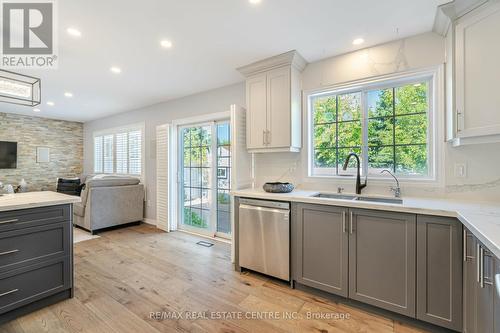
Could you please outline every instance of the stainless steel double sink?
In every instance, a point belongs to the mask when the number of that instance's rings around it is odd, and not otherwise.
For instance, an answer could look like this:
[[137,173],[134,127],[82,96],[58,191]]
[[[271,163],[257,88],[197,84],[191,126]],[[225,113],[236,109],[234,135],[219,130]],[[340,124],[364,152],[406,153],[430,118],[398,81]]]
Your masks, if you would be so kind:
[[369,197],[354,195],[340,194],[321,193],[314,195],[314,197],[321,198],[343,200],[350,200],[364,202],[386,203],[391,204],[403,204],[403,200],[399,198],[391,198],[373,197]]

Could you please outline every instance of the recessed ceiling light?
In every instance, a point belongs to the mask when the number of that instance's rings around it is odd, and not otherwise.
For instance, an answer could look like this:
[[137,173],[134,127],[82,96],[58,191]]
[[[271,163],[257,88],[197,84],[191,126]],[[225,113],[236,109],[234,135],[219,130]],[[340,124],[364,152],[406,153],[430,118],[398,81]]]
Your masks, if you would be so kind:
[[73,93],[69,92],[65,92],[64,95],[64,96],[69,98],[73,97]]
[[249,3],[253,4],[257,4],[261,3],[261,0],[249,0]]
[[80,31],[74,28],[71,28],[71,27],[67,29],[67,33],[72,36],[77,37],[81,37],[81,35],[82,35]]
[[357,38],[353,40],[352,44],[355,45],[360,45],[364,43],[364,39],[362,38]]
[[121,68],[114,66],[110,68],[110,71],[116,74],[118,74],[122,72]]
[[33,111],[35,112],[39,112],[42,111],[38,108],[34,108]]
[[50,101],[49,100],[46,104],[50,106],[54,106],[56,104],[54,102]]
[[170,48],[174,45],[173,44],[170,40],[162,40],[160,43],[160,45],[164,48]]

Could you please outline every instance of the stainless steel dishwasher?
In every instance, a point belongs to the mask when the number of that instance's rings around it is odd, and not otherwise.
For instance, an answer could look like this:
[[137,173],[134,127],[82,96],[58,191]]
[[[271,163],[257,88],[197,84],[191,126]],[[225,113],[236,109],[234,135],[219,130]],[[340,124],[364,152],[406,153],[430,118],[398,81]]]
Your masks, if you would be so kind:
[[255,271],[284,280],[290,281],[290,204],[285,202],[280,202],[250,199],[239,199],[239,266],[245,268]]

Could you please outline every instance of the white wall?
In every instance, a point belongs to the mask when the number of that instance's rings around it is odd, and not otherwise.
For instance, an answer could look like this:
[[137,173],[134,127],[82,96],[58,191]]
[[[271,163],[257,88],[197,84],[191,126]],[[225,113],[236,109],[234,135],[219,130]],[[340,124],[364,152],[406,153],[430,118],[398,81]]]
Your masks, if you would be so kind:
[[[325,59],[308,65],[303,73],[303,87],[304,91],[317,89],[327,86],[384,75],[442,65],[446,60],[444,38],[434,33],[427,33],[343,55]],[[467,197],[471,196],[475,199],[485,199],[489,200],[500,199],[500,172],[498,168],[500,161],[500,144],[494,144],[456,148],[444,143],[445,139],[438,141],[438,159],[442,164],[442,170],[438,170],[439,183],[421,185],[407,182],[402,185],[404,195],[442,195],[458,197]],[[304,188],[335,191],[340,185],[350,192],[354,192],[354,181],[350,179],[345,180],[333,179],[317,179],[307,177],[307,145],[303,144],[302,153],[256,154],[256,182],[258,187],[267,181],[290,181]],[[377,181],[369,181],[369,185],[363,192],[368,193],[389,195],[388,187],[393,183]],[[466,163],[468,175],[463,179],[454,177],[454,163]],[[438,116],[441,120],[438,130],[444,138],[444,109]],[[303,125],[303,143],[307,142],[307,128]],[[304,107],[303,114],[308,111]]]
[[162,124],[169,123],[176,119],[180,119],[205,114],[228,111],[231,104],[245,105],[245,91],[244,84],[240,83],[175,100],[132,111],[93,121],[84,124],[84,174],[91,174],[93,171],[93,132],[100,130],[122,126],[135,123],[144,122],[146,131],[145,136],[145,164],[147,196],[149,204],[146,208],[146,218],[151,219],[156,219],[156,160],[155,156],[156,152],[155,140],[156,126]]

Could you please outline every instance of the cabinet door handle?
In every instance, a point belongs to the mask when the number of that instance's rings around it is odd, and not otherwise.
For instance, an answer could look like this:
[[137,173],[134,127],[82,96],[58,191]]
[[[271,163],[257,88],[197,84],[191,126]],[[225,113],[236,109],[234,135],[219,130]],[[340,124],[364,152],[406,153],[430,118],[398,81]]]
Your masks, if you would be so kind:
[[271,133],[268,129],[267,134],[267,143],[268,145],[271,144],[272,136],[271,138]]
[[479,277],[480,281],[479,281],[481,289],[482,288],[484,288],[484,250],[481,245],[480,248],[480,268]]
[[350,215],[350,234],[353,234],[355,231],[353,224],[354,224],[353,217],[353,213],[351,210]]
[[346,233],[346,213],[344,210],[342,213],[342,229],[343,233]]
[[0,252],[0,256],[11,254],[19,252],[18,248],[13,250],[2,252]]
[[460,126],[460,116],[462,116],[462,112],[458,109],[456,111],[456,128],[457,132],[460,132],[461,131]]
[[476,253],[478,259],[476,264],[477,272],[477,282],[480,283],[481,279],[481,245],[479,244],[477,244]]
[[463,261],[466,262],[467,260],[467,232],[465,228],[463,230]]
[[12,219],[8,220],[0,221],[0,224],[4,224],[18,222],[18,219]]
[[263,130],[263,145],[266,145],[266,132],[267,131]]
[[19,291],[18,289],[15,289],[11,290],[7,292],[2,293],[1,292],[0,297],[6,296],[8,295]]
[[466,262],[475,258],[474,256],[469,256],[467,251],[468,245],[467,239],[469,236],[466,229],[464,229],[463,232],[463,261]]

